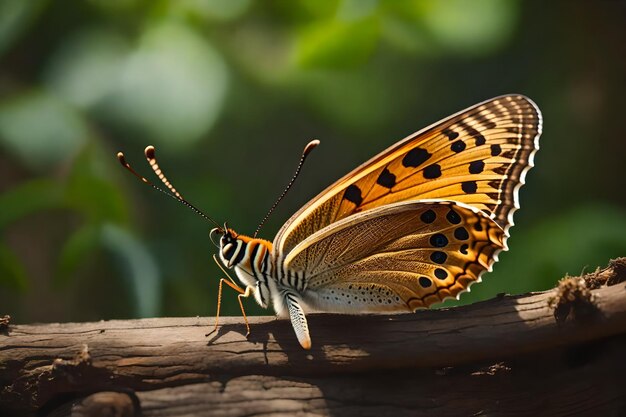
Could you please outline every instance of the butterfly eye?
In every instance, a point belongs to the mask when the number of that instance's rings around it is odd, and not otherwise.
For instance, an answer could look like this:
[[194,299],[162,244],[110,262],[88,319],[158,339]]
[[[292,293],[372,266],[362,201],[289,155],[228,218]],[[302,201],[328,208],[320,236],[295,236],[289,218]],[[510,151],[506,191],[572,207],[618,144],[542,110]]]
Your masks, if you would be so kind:
[[231,232],[232,231],[227,230],[223,233],[225,234],[220,238],[220,243],[223,247],[228,244],[234,243],[235,242],[235,238]]

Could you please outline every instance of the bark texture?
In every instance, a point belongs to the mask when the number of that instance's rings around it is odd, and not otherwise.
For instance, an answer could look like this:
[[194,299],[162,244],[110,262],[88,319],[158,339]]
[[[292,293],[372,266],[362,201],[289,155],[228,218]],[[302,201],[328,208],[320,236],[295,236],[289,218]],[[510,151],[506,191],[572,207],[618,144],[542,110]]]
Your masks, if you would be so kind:
[[215,334],[205,337],[211,318],[170,318],[54,324],[11,324],[9,318],[0,323],[0,416],[44,415],[69,416],[304,415],[370,416],[471,415],[626,415],[626,259],[613,260],[607,269],[581,277],[564,279],[555,290],[512,297],[506,296],[468,306],[410,314],[350,316],[322,314],[308,316],[314,344],[310,352],[300,348],[288,321],[267,317],[250,318],[252,333],[247,340],[241,318],[225,318]]

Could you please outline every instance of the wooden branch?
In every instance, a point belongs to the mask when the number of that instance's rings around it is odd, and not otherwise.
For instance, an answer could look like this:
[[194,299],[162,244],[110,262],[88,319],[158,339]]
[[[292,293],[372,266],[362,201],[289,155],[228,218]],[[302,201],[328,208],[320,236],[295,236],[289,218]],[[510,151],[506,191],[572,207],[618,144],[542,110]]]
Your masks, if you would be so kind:
[[355,316],[315,314],[308,316],[314,344],[312,351],[302,351],[287,320],[264,317],[250,318],[252,334],[247,340],[241,318],[225,318],[215,335],[204,337],[212,318],[168,318],[81,323],[18,325],[5,323],[0,331],[0,415],[41,415],[50,412],[61,415],[90,415],[100,407],[147,415],[209,414],[230,415],[275,413],[289,415],[296,413],[356,415],[427,415],[435,409],[437,415],[499,414],[506,410],[514,415],[542,414],[568,406],[571,412],[625,411],[626,361],[622,358],[626,340],[626,258],[620,258],[603,271],[563,281],[556,290],[512,297],[506,296],[468,306],[399,315],[375,315]]

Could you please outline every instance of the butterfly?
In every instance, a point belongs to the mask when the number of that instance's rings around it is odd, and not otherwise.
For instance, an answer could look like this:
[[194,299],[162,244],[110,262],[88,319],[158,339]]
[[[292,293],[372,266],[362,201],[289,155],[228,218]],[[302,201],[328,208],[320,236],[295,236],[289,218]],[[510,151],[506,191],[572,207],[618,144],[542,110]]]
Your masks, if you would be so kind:
[[[328,187],[291,216],[278,232],[273,242],[237,233],[226,225],[221,226],[185,200],[165,177],[156,161],[154,147],[146,147],[146,156],[154,171],[171,192],[163,191],[135,172],[119,152],[117,157],[123,165],[143,181],[176,199],[216,224],[210,234],[219,237],[219,258],[225,269],[233,270],[240,283],[231,278],[219,280],[218,312],[223,283],[239,292],[239,302],[245,319],[242,299],[251,296],[265,309],[271,304],[278,315],[288,315],[298,340],[304,349],[310,349],[312,344],[305,312],[314,311],[344,313],[411,312],[460,295],[481,279],[483,272],[491,271],[500,251],[506,250],[513,214],[519,207],[519,191],[533,162],[542,128],[541,112],[531,100],[521,95],[504,95],[477,104],[442,120],[409,136],[375,156]],[[305,148],[296,176],[308,152],[320,142],[314,141]]]

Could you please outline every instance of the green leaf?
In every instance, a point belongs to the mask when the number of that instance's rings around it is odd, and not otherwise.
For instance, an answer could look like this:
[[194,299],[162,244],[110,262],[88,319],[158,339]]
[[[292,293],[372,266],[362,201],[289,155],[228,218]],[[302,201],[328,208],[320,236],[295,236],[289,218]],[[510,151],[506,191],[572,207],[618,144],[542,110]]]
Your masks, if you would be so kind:
[[432,39],[432,36],[424,29],[423,25],[419,25],[403,16],[387,15],[382,20],[382,36],[392,45],[404,52],[414,55],[430,56],[437,55],[441,50]]
[[306,68],[348,68],[363,64],[369,59],[373,52],[377,43],[379,31],[379,26],[376,18],[372,17],[356,21],[330,20],[322,21],[314,24],[300,34],[296,47],[295,58],[297,65]]
[[10,224],[19,219],[27,216],[35,212],[48,209],[61,207],[64,205],[63,201],[64,187],[60,184],[48,179],[38,179],[25,182],[5,192],[0,195],[0,223],[0,230],[4,229]]
[[127,56],[111,94],[101,108],[111,122],[145,135],[156,145],[162,144],[171,149],[185,148],[197,142],[211,129],[222,109],[228,85],[228,71],[222,57],[200,34],[181,24],[161,23],[147,28],[139,43],[139,47]]
[[130,49],[129,42],[119,33],[109,29],[96,28],[79,32],[68,37],[55,52],[45,73],[45,81],[49,88],[66,101],[80,108],[94,110],[113,92],[120,76],[124,62]]
[[144,245],[125,230],[113,224],[105,224],[102,228],[102,238],[103,246],[114,255],[120,270],[130,287],[136,303],[136,312],[139,317],[153,317],[159,313],[161,304],[161,274],[155,260]]
[[59,255],[57,269],[54,280],[55,285],[61,287],[68,285],[79,267],[89,260],[92,253],[101,245],[101,230],[99,226],[94,224],[87,224],[76,231],[64,242]]
[[28,285],[26,274],[24,267],[19,259],[8,246],[0,242],[0,286],[8,288],[22,292],[25,291]]
[[66,161],[77,153],[87,138],[87,128],[79,114],[56,97],[43,91],[33,91],[4,99],[0,105],[0,145],[13,155],[21,160],[24,165],[34,170],[45,170],[57,165],[61,162]]
[[[405,98],[397,95],[393,86],[398,81],[386,79],[385,74],[367,67],[358,72],[346,71],[304,71],[293,78],[295,88],[302,88],[306,92],[307,97],[320,113],[329,119],[337,126],[346,127],[366,136],[372,130],[389,123],[397,116],[397,110]],[[413,94],[419,94],[419,87],[415,86],[412,91]],[[373,106],[372,103],[389,103],[384,106]]]
[[[65,198],[68,206],[86,217],[88,222],[99,223],[107,221],[115,223],[125,223],[128,219],[128,210],[127,203],[119,186],[111,182],[110,168],[115,162],[112,154],[104,154],[96,145],[85,147],[84,151],[77,157],[71,171],[68,181],[67,190]],[[101,163],[108,157],[111,163],[107,166]],[[114,168],[119,169],[116,163]]]
[[187,15],[196,16],[206,20],[212,20],[231,21],[241,16],[250,8],[251,0],[230,0],[226,1],[222,0],[178,0],[169,4],[170,10],[170,14],[175,15]]
[[422,18],[416,24],[425,26],[431,33],[434,41],[442,47],[454,53],[462,53],[470,55],[483,55],[491,53],[506,43],[513,33],[516,26],[519,14],[519,6],[517,1],[485,0],[477,0],[469,2],[464,0],[449,0],[443,1],[428,0],[413,3],[420,12],[416,14]]
[[111,221],[123,223],[127,221],[128,213],[125,200],[119,188],[108,181],[93,176],[85,175],[80,175],[80,171],[77,171],[77,175],[73,176],[69,181],[66,198],[68,206],[88,217],[88,220],[92,222]]
[[315,0],[300,0],[285,3],[286,7],[290,7],[294,13],[301,13],[309,18],[313,17],[318,19],[331,17],[335,15],[340,5],[341,1],[337,0],[327,0],[323,1]]
[[2,55],[23,32],[26,31],[47,2],[46,0],[4,0],[0,2],[0,55]]

